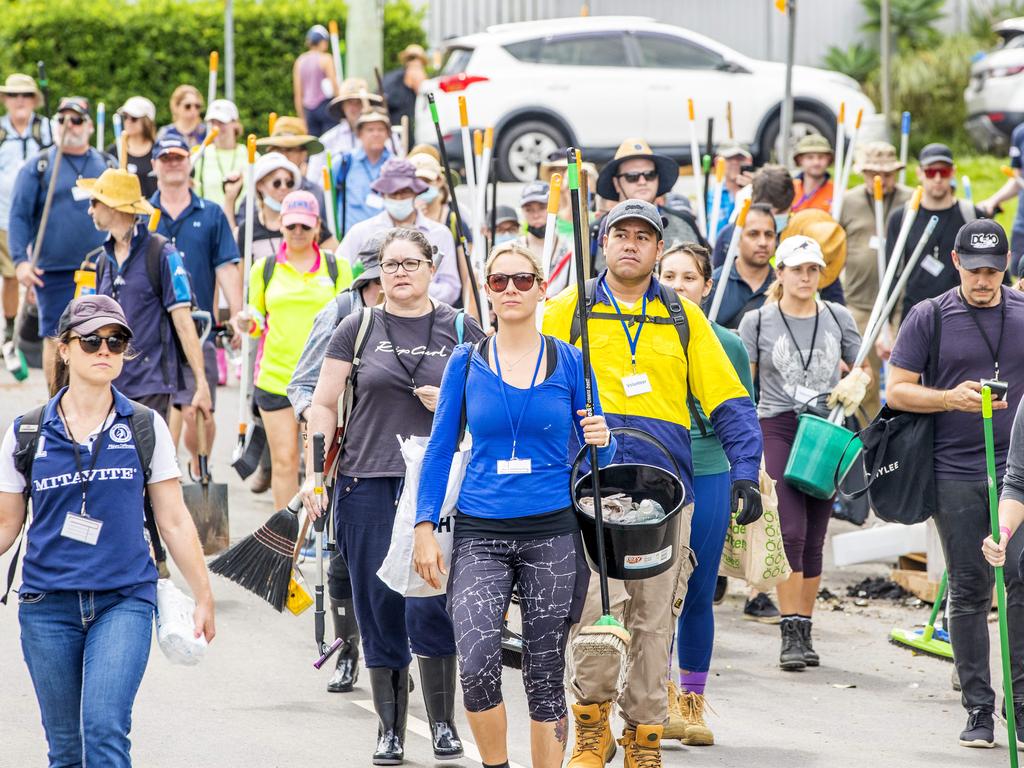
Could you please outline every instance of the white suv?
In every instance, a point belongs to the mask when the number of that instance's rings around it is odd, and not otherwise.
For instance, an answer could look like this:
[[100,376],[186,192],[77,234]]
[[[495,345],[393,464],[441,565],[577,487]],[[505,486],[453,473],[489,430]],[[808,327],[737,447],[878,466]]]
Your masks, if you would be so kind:
[[[434,92],[449,155],[461,165],[457,96],[465,94],[472,127],[494,126],[499,178],[509,181],[534,179],[538,164],[553,150],[572,144],[582,147],[588,160],[600,162],[609,159],[625,137],[637,136],[683,163],[690,162],[687,100],[694,99],[702,151],[706,151],[706,118],[714,117],[714,141],[727,138],[727,102],[731,102],[735,139],[749,144],[758,158],[766,159],[778,136],[785,68],[782,64],[752,59],[701,35],[647,18],[594,16],[497,25],[483,33],[447,40],[442,72],[421,87],[415,124],[416,142],[437,143],[424,94]],[[793,78],[795,100],[794,139],[814,131],[834,141],[836,116],[843,101],[850,127],[858,109],[874,115],[874,107],[853,79],[839,73],[806,67],[795,67]]]
[[1014,128],[1024,120],[1024,34],[1024,16],[1006,20],[994,25],[993,30],[1001,39],[999,46],[989,53],[976,55],[972,64],[970,82],[964,94],[967,116],[966,126],[976,145],[982,150],[992,152],[1005,151]]

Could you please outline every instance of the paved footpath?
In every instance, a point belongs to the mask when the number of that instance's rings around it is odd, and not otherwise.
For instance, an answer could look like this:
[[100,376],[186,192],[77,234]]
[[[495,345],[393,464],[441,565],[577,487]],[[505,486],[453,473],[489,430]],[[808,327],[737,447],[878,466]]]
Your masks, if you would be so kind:
[[[1006,765],[1005,730],[997,726],[998,747],[992,751],[962,749],[955,742],[965,720],[958,695],[950,689],[950,663],[913,655],[886,643],[890,627],[924,622],[927,612],[878,602],[861,608],[844,598],[842,611],[822,606],[815,623],[815,638],[823,667],[801,673],[783,673],[777,668],[778,628],[743,621],[740,584],[733,581],[730,596],[716,610],[718,632],[708,698],[715,711],[708,718],[719,744],[707,749],[665,743],[666,766],[757,766],[761,768],[876,766],[923,768]],[[369,766],[377,728],[365,670],[354,693],[343,695],[325,693],[329,671],[314,671],[313,609],[298,617],[275,613],[259,600],[219,577],[214,577],[218,635],[202,665],[194,668],[172,667],[155,646],[135,707],[132,737],[134,763],[145,768],[267,768],[311,765]],[[37,707],[19,646],[15,598],[0,614],[0,768],[46,766],[46,749]],[[221,389],[214,476],[230,486],[232,539],[248,534],[273,512],[268,495],[253,496],[230,470],[225,459],[234,429],[236,388]],[[517,671],[505,670],[505,689],[510,717],[510,755],[514,765],[530,765],[526,702]],[[0,383],[0,427],[42,399],[41,375],[35,372],[26,384]],[[411,699],[406,765],[433,766],[423,705],[418,690]],[[880,565],[826,572],[825,585],[836,594],[845,594],[845,585],[886,572]],[[312,562],[303,567],[307,583],[316,578]],[[461,734],[471,742],[470,730],[460,715]],[[10,554],[0,558],[0,573],[6,574]],[[451,765],[479,765],[468,757]]]

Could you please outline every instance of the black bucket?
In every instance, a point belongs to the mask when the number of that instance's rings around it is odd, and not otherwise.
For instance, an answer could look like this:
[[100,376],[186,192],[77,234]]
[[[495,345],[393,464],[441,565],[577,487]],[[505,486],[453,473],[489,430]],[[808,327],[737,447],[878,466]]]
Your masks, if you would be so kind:
[[[685,501],[685,489],[681,480],[678,463],[665,446],[650,434],[637,429],[619,427],[611,430],[613,434],[623,434],[647,441],[661,450],[675,468],[676,475],[660,467],[643,464],[613,464],[599,470],[599,486],[602,497],[622,493],[638,499],[650,499],[659,503],[667,513],[664,519],[656,523],[623,524],[603,521],[605,559],[609,578],[624,580],[638,580],[654,577],[671,568],[678,557],[679,516]],[[591,472],[578,478],[580,466],[590,447],[583,445],[573,464],[570,480],[573,502],[588,558],[595,571],[598,551],[595,518],[581,509],[579,500],[592,494]]]

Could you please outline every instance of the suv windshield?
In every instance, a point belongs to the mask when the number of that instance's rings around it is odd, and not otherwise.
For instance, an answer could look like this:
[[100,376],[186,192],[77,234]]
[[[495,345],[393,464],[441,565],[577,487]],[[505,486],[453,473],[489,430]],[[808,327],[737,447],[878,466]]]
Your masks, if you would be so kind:
[[503,48],[517,60],[528,63],[569,66],[592,66],[623,67],[630,66],[622,34],[615,32],[540,38],[507,44]]

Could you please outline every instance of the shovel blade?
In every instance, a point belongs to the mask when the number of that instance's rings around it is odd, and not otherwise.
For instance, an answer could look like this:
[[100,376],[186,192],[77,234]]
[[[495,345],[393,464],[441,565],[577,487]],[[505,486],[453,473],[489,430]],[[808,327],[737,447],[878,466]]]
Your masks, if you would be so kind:
[[205,555],[214,555],[229,547],[228,489],[226,484],[218,483],[210,483],[205,486],[199,482],[183,486],[184,500],[196,527]]
[[236,447],[232,462],[232,466],[243,480],[252,475],[259,466],[260,460],[267,443],[266,434],[262,424],[257,422],[251,425],[246,433],[245,441],[240,448]]

